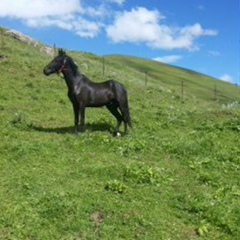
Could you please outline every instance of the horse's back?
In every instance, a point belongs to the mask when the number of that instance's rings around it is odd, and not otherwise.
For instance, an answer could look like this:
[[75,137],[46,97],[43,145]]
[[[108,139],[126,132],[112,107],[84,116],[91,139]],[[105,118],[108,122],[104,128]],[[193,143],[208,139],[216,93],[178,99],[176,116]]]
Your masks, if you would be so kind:
[[106,81],[106,82],[112,90],[114,90],[117,94],[118,92],[122,94],[122,93],[126,93],[127,91],[124,85],[119,82],[115,80],[110,80]]

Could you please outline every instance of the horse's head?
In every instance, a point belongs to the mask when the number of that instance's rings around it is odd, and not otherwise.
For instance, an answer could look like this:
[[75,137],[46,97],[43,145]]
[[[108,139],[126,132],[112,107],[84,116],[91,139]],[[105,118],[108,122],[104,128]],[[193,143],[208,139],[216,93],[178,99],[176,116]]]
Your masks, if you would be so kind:
[[44,68],[43,73],[48,76],[49,75],[55,73],[61,73],[63,71],[67,60],[67,56],[65,52],[61,49],[59,49],[58,52],[58,56],[57,56]]

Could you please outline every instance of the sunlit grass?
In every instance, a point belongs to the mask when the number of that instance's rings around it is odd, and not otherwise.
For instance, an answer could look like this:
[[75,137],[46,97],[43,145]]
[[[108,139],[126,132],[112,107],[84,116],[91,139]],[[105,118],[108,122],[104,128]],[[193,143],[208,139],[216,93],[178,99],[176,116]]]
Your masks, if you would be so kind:
[[[105,76],[102,75],[102,58],[90,54],[70,53],[78,63],[81,71],[95,81],[114,78],[126,85],[128,90],[134,129],[127,137],[114,138],[111,133],[116,122],[106,109],[86,109],[87,132],[76,137],[73,133],[73,118],[72,107],[67,97],[65,82],[57,76],[45,77],[42,73],[43,68],[51,59],[38,51],[11,39],[6,39],[6,44],[2,52],[9,59],[0,65],[1,70],[0,113],[0,194],[1,198],[0,211],[0,239],[163,239],[208,239],[238,239],[240,232],[239,180],[240,144],[239,140],[240,124],[239,99],[238,88],[224,83],[219,85],[224,93],[224,98],[213,101],[211,89],[215,81],[206,76],[135,58],[133,67],[131,58],[106,58]],[[188,91],[182,100],[180,83],[176,80],[178,75],[185,79]],[[142,70],[143,66],[149,73],[147,85]]]

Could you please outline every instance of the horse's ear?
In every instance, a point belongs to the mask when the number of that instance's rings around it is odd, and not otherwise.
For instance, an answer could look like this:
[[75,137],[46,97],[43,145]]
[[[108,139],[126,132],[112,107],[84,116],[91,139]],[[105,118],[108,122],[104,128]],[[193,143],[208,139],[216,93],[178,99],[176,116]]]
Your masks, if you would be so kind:
[[58,52],[59,57],[61,55],[62,55],[66,54],[64,50],[63,49],[59,49]]

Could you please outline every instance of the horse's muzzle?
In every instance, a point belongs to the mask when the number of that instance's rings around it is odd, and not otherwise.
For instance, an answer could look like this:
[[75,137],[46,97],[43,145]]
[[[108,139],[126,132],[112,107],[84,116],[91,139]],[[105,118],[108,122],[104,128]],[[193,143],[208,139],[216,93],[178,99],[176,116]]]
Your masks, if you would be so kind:
[[43,73],[47,76],[49,76],[51,74],[51,70],[50,72],[46,67],[43,71]]

